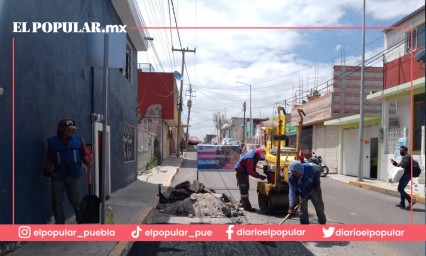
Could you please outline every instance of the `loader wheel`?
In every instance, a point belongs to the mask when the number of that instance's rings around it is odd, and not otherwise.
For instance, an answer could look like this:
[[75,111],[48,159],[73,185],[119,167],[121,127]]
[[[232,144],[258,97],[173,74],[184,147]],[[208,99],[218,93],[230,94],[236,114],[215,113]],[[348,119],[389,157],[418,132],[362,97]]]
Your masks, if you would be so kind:
[[270,208],[269,197],[266,196],[259,193],[258,194],[258,200],[259,208],[261,212],[261,213],[266,214],[270,211]]
[[271,211],[276,212],[287,212],[289,203],[288,192],[286,191],[287,192],[270,191],[269,196],[269,206]]
[[322,165],[322,169],[323,169],[321,173],[320,174],[321,177],[326,177],[329,172],[329,168],[328,167],[324,165],[323,167]]

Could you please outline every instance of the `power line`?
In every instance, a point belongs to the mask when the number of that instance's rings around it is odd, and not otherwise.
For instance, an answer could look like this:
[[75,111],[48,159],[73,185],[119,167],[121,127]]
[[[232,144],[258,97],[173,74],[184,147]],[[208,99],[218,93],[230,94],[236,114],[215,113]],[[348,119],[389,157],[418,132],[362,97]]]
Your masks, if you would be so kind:
[[177,20],[174,6],[173,1],[174,0],[170,0],[172,7],[173,14],[175,22],[177,34],[180,47],[180,48],[184,48],[182,46],[182,44],[179,31],[178,24]]
[[[395,50],[398,47],[404,43],[405,43],[406,39],[402,38],[399,42],[397,42],[391,46],[384,50],[379,52],[365,61],[367,63],[372,63],[378,59],[381,58],[384,53],[388,53]],[[343,79],[347,77],[348,77],[358,71],[359,70],[355,70],[351,72],[345,72],[340,75],[335,79]],[[316,90],[320,91],[326,89],[329,87],[328,82],[332,82],[335,78],[333,76],[333,79],[331,79],[319,85],[324,85],[326,82],[326,86]],[[287,102],[292,103],[293,103],[297,100],[297,96],[293,96],[288,99]],[[359,64],[354,67],[360,67],[361,64]],[[308,89],[306,92],[309,93]],[[372,67],[371,65],[367,67]],[[302,98],[304,97],[302,93]]]

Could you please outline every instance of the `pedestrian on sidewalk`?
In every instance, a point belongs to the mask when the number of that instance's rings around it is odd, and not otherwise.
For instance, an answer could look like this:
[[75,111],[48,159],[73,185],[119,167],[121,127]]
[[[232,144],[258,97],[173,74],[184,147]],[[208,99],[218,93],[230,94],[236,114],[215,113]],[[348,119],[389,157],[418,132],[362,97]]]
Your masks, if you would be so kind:
[[308,207],[308,199],[310,199],[314,205],[319,224],[326,224],[326,217],[324,211],[324,203],[322,197],[322,193],[320,185],[320,177],[321,167],[315,164],[308,162],[300,163],[300,161],[294,160],[289,164],[288,169],[291,173],[289,176],[289,205],[288,214],[292,215],[294,213],[294,209],[297,199],[296,193],[298,193],[302,199],[301,200],[307,198],[301,203],[299,219],[301,224],[309,224]]
[[412,205],[416,204],[416,200],[411,198],[409,194],[405,192],[405,188],[408,184],[411,179],[411,156],[408,152],[408,148],[405,146],[401,146],[400,149],[400,154],[402,158],[399,164],[393,159],[390,159],[390,160],[394,166],[401,167],[405,170],[402,176],[399,181],[398,187],[398,191],[400,194],[400,203],[395,206],[404,209],[406,208],[405,204],[405,200],[407,200],[409,205],[408,204],[407,209],[410,209]]
[[79,187],[79,179],[82,174],[82,167],[81,162],[84,162],[89,170],[93,167],[89,156],[90,152],[86,147],[83,138],[75,134],[77,128],[74,120],[68,118],[64,118],[59,121],[57,129],[57,135],[48,139],[48,149],[46,165],[43,171],[45,176],[51,178],[51,196],[53,212],[55,220],[55,224],[65,224],[65,219],[63,203],[64,192],[66,192],[69,201],[73,207],[77,221],[79,217],[80,194]]
[[256,170],[256,166],[259,160],[265,160],[266,153],[264,148],[258,148],[258,149],[250,151],[242,156],[239,160],[235,166],[237,183],[239,187],[241,199],[240,201],[243,205],[245,211],[255,212],[255,209],[251,205],[249,198],[249,175],[255,178],[258,178],[262,180],[266,179],[266,176],[259,174]]
[[182,139],[181,137],[180,144],[180,155],[183,156],[184,141],[183,137]]

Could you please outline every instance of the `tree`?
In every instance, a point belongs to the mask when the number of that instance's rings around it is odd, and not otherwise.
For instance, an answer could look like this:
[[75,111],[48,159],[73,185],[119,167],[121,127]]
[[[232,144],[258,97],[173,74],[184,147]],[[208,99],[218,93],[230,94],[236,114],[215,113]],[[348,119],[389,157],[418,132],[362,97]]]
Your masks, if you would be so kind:
[[215,125],[216,130],[219,130],[218,144],[220,141],[220,137],[222,132],[221,130],[222,126],[225,122],[225,116],[219,112],[213,114],[213,121]]

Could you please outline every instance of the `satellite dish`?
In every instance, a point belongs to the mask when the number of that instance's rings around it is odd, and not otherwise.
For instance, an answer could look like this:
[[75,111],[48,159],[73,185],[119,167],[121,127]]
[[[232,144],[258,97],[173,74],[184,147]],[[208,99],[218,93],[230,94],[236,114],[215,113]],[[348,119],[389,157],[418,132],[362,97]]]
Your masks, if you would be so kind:
[[425,62],[425,51],[424,49],[420,51],[414,56],[416,57],[414,57],[417,62],[421,62],[419,61]]
[[174,74],[175,79],[178,80],[182,80],[182,75],[177,71],[175,71]]

